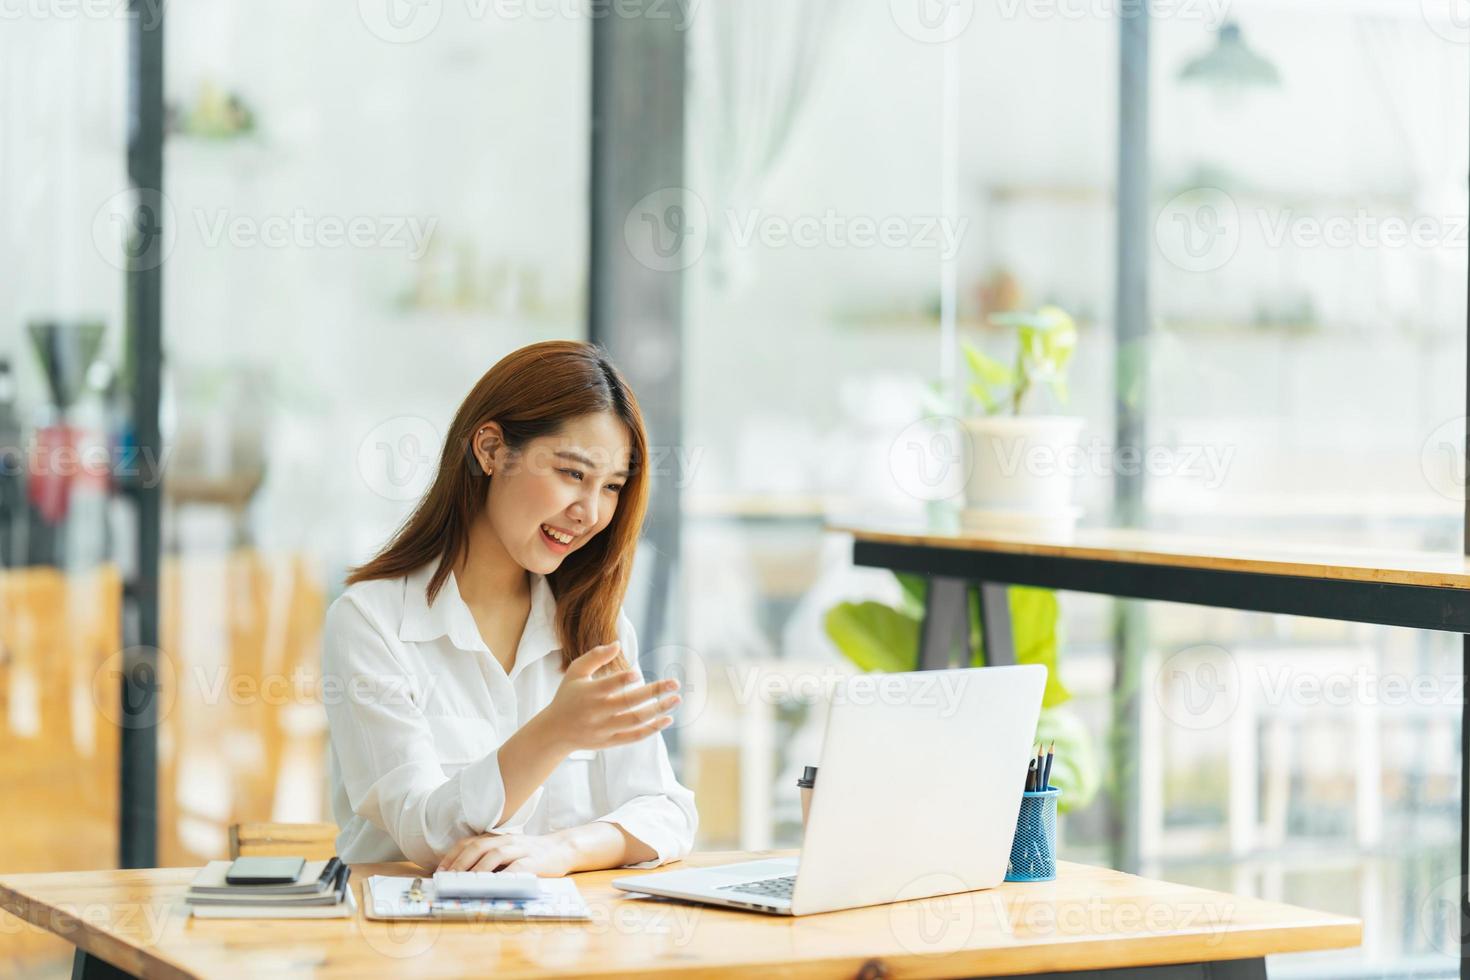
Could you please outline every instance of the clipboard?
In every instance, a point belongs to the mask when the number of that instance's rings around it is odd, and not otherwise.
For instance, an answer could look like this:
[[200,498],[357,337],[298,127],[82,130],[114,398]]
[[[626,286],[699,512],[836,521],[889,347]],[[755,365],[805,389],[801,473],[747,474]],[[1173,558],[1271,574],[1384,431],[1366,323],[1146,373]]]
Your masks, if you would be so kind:
[[367,878],[363,905],[365,917],[374,920],[454,920],[458,919],[515,921],[538,920],[590,920],[591,914],[574,881],[567,878],[541,878],[543,894],[535,899],[436,899],[431,878],[420,879],[423,898],[419,900],[410,899],[409,892],[415,879],[409,877],[375,875]]

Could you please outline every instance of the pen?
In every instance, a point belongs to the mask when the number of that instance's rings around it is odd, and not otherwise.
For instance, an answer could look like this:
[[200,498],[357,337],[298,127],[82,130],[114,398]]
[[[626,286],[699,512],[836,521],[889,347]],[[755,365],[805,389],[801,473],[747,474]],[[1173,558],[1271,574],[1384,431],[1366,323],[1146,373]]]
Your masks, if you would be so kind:
[[1047,790],[1051,789],[1049,780],[1054,758],[1055,741],[1053,740],[1048,748],[1045,759],[1044,767],[1042,771],[1041,786],[1042,790]]

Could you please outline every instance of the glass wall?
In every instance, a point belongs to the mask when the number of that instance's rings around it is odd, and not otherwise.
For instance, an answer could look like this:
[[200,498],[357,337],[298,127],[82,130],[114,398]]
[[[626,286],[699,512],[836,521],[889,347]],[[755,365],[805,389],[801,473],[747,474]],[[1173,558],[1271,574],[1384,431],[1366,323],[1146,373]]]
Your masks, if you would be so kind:
[[[1117,479],[1131,464],[1116,451],[1116,400],[1143,412],[1143,523],[1164,532],[1308,546],[1458,549],[1464,477],[1457,459],[1464,433],[1466,147],[1470,145],[1470,48],[1454,20],[1414,5],[1358,4],[1346,8],[1248,3],[1159,5],[1149,37],[1148,223],[1120,244],[1116,222],[1120,17],[1110,4],[947,5],[953,17],[927,20],[905,5],[820,15],[829,28],[809,33],[799,13],[754,7],[697,21],[691,43],[690,187],[706,210],[711,239],[687,274],[688,438],[698,461],[685,500],[689,657],[706,672],[708,690],[682,735],[712,844],[793,845],[800,838],[795,776],[820,753],[819,685],[856,666],[825,627],[833,606],[865,599],[903,607],[892,575],[852,567],[850,538],[820,532],[824,520],[936,517],[957,503],[956,483],[930,480],[916,466],[954,450],[919,420],[956,411],[928,387],[967,376],[953,336],[1009,362],[1016,338],[990,314],[1059,305],[1078,326],[1068,401],[1035,409],[1081,416],[1086,463],[1075,472],[1084,526],[1114,523]],[[1115,864],[1135,854],[1140,872],[1362,916],[1369,922],[1362,950],[1272,966],[1324,976],[1355,970],[1449,969],[1457,947],[1435,896],[1452,893],[1458,833],[1459,640],[1453,636],[1157,604],[1130,613],[1140,664],[1139,716],[1124,714],[1114,648],[1117,603],[1104,597],[1065,594],[1061,674],[1072,699],[1047,714],[1077,744],[1089,791],[1064,821],[1070,856]],[[1146,341],[1119,349],[1113,308],[1121,246],[1146,264],[1150,310]],[[1134,759],[1111,755],[1120,731],[1137,741]]]
[[[26,17],[5,16],[0,35],[0,258],[6,271],[0,291],[0,767],[7,803],[0,817],[0,865],[12,872],[115,867],[118,844],[118,762],[123,572],[115,557],[124,553],[130,523],[119,490],[137,470],[122,427],[121,381],[125,328],[120,226],[112,220],[126,194],[124,101],[119,82],[125,75],[129,19],[113,10],[38,6]],[[0,972],[11,976],[37,961],[69,962],[69,944],[0,912]]]
[[688,41],[687,181],[709,237],[685,273],[685,438],[690,464],[684,492],[684,654],[708,686],[686,709],[680,731],[687,772],[700,802],[702,833],[711,847],[789,845],[800,836],[795,778],[821,751],[810,682],[849,668],[821,635],[823,607],[854,584],[845,547],[821,532],[830,514],[877,503],[902,509],[909,502],[880,465],[896,430],[910,422],[939,356],[939,262],[968,240],[942,212],[940,176],[942,70],[934,49],[898,31],[885,5],[761,3],[704,6],[694,20]]
[[[1463,492],[1467,147],[1470,135],[1470,54],[1463,31],[1428,5],[1367,5],[1333,8],[1239,4],[1219,26],[1178,17],[1156,19],[1150,89],[1154,101],[1152,277],[1154,313],[1148,405],[1149,442],[1218,461],[1204,481],[1178,471],[1149,476],[1149,521],[1165,529],[1336,547],[1459,549]],[[1459,939],[1437,896],[1454,894],[1459,840],[1459,636],[1162,606],[1151,610],[1136,830],[1146,872],[1360,916],[1366,921],[1362,951],[1322,959],[1319,970],[1452,969]]]
[[[344,570],[379,548],[429,484],[445,428],[464,393],[504,353],[537,340],[585,335],[589,21],[526,8],[511,18],[493,4],[416,7],[407,19],[377,18],[375,5],[336,7],[216,2],[169,11],[167,193],[178,233],[165,267],[165,443],[173,447],[167,490],[161,644],[179,678],[177,700],[160,729],[160,860],[185,863],[221,853],[229,824],[242,819],[331,820],[325,805],[325,726],[316,684],[322,614],[341,587]],[[249,680],[238,692],[220,684],[223,677]]]

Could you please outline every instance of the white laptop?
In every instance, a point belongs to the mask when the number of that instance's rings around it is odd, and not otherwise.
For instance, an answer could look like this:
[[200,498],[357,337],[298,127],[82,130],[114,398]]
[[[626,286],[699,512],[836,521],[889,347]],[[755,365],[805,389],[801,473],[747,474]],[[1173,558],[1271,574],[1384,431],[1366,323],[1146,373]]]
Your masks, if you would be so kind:
[[800,857],[743,862],[718,867],[650,873],[616,879],[612,884],[627,891],[784,915],[802,915],[994,887],[1004,879],[1041,705],[1047,670],[1039,665],[856,675],[835,686]]

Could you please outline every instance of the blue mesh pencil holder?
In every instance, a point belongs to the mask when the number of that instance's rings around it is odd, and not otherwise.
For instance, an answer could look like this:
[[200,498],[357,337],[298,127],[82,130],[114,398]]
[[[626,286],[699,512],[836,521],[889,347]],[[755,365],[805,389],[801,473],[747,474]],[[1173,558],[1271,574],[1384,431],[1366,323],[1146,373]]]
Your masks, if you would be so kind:
[[1036,882],[1053,880],[1056,875],[1056,837],[1057,805],[1061,790],[1053,788],[1044,791],[1024,792],[1012,845],[1005,881],[1012,882]]

